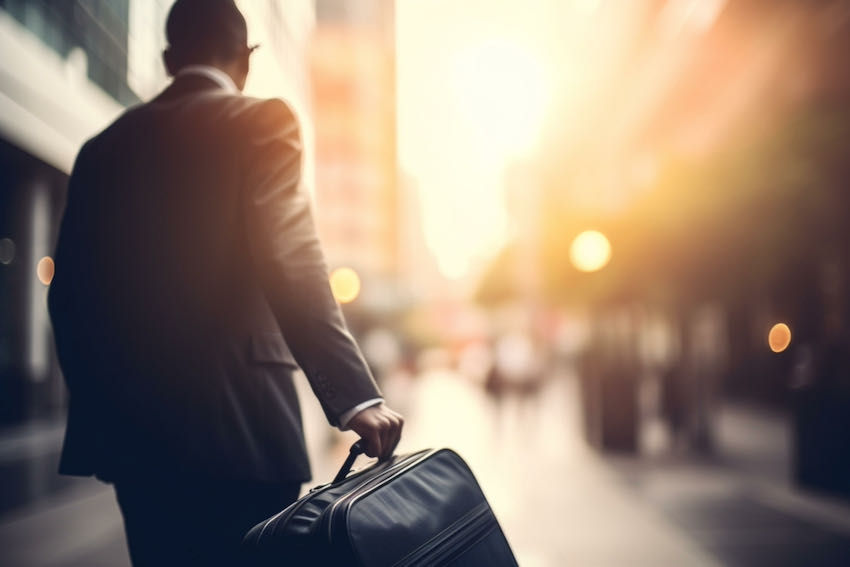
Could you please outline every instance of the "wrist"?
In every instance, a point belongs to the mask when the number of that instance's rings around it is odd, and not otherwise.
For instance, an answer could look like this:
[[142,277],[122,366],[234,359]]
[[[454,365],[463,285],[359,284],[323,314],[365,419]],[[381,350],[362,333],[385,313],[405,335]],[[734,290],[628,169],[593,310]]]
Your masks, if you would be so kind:
[[366,409],[379,405],[384,402],[383,398],[372,398],[374,399],[367,400],[357,405],[340,415],[338,422],[338,426],[340,430],[345,431],[349,429],[349,424],[354,417]]

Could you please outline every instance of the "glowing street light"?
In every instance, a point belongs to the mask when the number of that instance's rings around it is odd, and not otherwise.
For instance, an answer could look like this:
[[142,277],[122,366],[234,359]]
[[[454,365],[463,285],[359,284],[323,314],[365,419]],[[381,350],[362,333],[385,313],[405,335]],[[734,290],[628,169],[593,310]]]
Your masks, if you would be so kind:
[[361,287],[361,281],[359,276],[353,269],[346,267],[341,267],[334,270],[330,276],[330,284],[333,294],[337,301],[344,304],[352,302],[358,297]]
[[784,323],[776,323],[770,330],[768,336],[768,344],[771,350],[776,353],[780,353],[787,349],[791,341],[791,331],[788,325]]
[[39,280],[44,286],[49,286],[54,276],[55,271],[55,267],[53,259],[47,255],[39,261],[37,265],[36,273]]
[[584,272],[592,272],[600,270],[608,264],[612,255],[610,242],[605,235],[598,231],[594,230],[588,230],[579,234],[572,242],[569,253],[571,261],[575,268]]

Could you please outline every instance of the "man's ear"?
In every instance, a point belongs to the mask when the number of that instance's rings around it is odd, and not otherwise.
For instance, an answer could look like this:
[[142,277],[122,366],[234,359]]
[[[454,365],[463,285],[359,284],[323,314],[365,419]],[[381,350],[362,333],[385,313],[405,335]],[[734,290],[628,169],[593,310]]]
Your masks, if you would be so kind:
[[246,83],[250,68],[250,52],[246,53],[246,54],[239,57],[237,70],[239,74],[239,78],[235,81],[240,91],[244,89]]
[[170,48],[166,48],[163,52],[162,57],[163,57],[163,61],[167,74],[172,77],[176,75],[178,65],[175,57],[173,52]]

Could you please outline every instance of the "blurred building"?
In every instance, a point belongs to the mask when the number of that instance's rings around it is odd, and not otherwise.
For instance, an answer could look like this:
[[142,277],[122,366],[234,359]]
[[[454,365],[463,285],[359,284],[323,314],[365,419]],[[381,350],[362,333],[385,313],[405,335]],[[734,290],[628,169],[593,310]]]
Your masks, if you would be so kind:
[[390,0],[318,0],[316,4],[316,29],[310,55],[316,135],[316,199],[318,226],[331,267],[346,266],[354,268],[364,281],[362,300],[364,306],[390,307],[395,291],[395,277],[399,270],[399,211],[396,175],[394,2]]
[[[499,258],[482,287],[484,297],[522,296],[503,284],[519,275],[539,274],[545,299],[556,305],[592,306],[595,330],[584,366],[601,410],[585,404],[596,423],[610,423],[616,437],[633,437],[637,425],[635,380],[659,381],[662,412],[683,440],[701,448],[711,448],[717,407],[730,399],[772,407],[795,419],[796,478],[805,484],[850,494],[850,453],[847,435],[850,401],[850,244],[846,148],[850,140],[850,68],[836,57],[850,48],[850,6],[846,1],[752,0],[606,0],[584,3],[547,3],[547,10],[561,10],[563,17],[538,20],[534,28],[560,72],[553,82],[553,104],[543,128],[538,163],[525,172],[516,164],[506,177],[506,188],[521,198],[509,208],[519,229],[515,245]],[[611,239],[612,261],[600,272],[587,275],[571,265],[571,243],[577,234],[593,227]],[[648,320],[660,329],[660,357],[634,356],[636,340],[644,335]],[[533,219],[541,246],[522,249],[522,218]],[[539,177],[539,196],[522,187],[535,171]],[[781,345],[769,332],[777,328],[787,329]],[[634,415],[625,425],[619,416]]]
[[[165,45],[164,24],[172,0],[0,0],[0,147],[0,376],[0,424],[14,424],[63,412],[66,393],[57,366],[45,299],[52,274],[52,254],[64,205],[66,185],[76,154],[83,142],[118,116],[124,108],[154,96],[167,82],[160,56]],[[315,17],[314,4],[309,0],[252,0],[239,2],[249,26],[250,39],[263,45],[252,60],[252,76],[245,93],[261,96],[281,96],[290,100],[302,118],[310,118],[306,52]],[[303,120],[308,143],[306,179],[312,180],[309,120]]]
[[398,254],[397,258],[399,275],[398,281],[401,299],[409,303],[416,302],[428,303],[445,296],[446,281],[439,272],[436,260],[425,239],[422,217],[422,205],[417,181],[411,176],[400,170],[398,178],[398,210],[397,214],[398,236]]
[[[67,177],[81,143],[117,116],[125,106],[140,100],[131,83],[139,88],[156,79],[146,68],[135,77],[131,69],[131,51],[150,44],[150,58],[156,55],[155,37],[139,43],[136,36],[154,32],[152,26],[140,26],[129,0],[75,1],[66,2],[7,0],[0,2],[0,49],[5,54],[0,62],[0,169],[3,190],[0,194],[0,235],[3,250],[0,277],[0,421],[17,422],[52,410],[64,404],[64,392],[56,367],[45,300],[51,273],[36,270],[48,264],[53,249],[64,204]],[[164,3],[144,2],[144,18],[165,10]]]

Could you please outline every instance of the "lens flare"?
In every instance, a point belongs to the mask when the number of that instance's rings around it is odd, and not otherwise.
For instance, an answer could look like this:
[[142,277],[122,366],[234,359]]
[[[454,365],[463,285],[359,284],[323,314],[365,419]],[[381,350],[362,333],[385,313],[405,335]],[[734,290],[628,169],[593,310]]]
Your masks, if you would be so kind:
[[15,244],[13,240],[9,238],[0,239],[0,264],[7,265],[11,264],[15,257]]
[[612,255],[610,242],[605,235],[598,231],[593,230],[589,230],[581,233],[574,239],[570,248],[570,259],[573,265],[579,270],[585,272],[592,272],[600,270],[607,265],[610,260]]
[[776,353],[782,352],[787,349],[791,341],[791,331],[788,325],[784,323],[776,323],[770,330],[768,336],[768,343],[771,350]]
[[43,258],[38,262],[36,272],[39,280],[44,286],[49,286],[54,276],[55,270],[54,260],[48,256]]
[[361,288],[361,281],[359,276],[353,269],[346,267],[342,267],[334,270],[330,276],[330,284],[334,296],[341,304],[349,303],[355,300],[359,295]]

